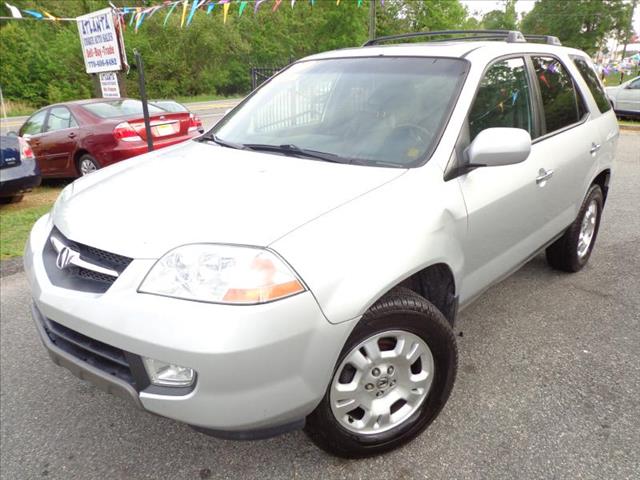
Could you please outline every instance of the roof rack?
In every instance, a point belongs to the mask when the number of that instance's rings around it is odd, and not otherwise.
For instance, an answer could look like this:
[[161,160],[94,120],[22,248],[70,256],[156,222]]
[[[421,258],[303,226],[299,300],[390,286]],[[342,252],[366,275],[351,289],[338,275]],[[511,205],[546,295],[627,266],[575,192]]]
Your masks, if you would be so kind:
[[[558,38],[554,36],[523,34],[520,31],[510,30],[444,30],[442,31],[416,32],[387,36],[372,39],[361,45],[364,47],[377,45],[383,42],[420,37],[430,37],[446,35],[466,35],[447,39],[431,40],[434,41],[458,41],[481,40],[503,40],[509,43],[523,43],[529,40],[544,40],[547,44],[559,46],[562,45]],[[475,36],[466,36],[471,34]]]

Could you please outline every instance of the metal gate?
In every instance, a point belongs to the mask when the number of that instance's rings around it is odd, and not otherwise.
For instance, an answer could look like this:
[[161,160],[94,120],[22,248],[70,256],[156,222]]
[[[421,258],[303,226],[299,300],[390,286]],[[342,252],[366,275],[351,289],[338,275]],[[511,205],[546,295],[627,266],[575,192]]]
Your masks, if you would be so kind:
[[251,78],[252,90],[254,90],[264,82],[284,67],[251,67]]

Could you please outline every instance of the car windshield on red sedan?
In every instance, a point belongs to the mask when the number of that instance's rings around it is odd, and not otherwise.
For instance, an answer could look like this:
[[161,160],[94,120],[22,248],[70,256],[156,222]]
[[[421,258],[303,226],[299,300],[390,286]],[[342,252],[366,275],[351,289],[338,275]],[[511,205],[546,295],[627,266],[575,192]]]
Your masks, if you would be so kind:
[[[143,115],[142,102],[138,100],[128,99],[124,100],[105,101],[82,105],[83,108],[96,115],[102,118],[112,118],[133,115]],[[149,104],[148,106],[150,114],[161,113],[167,111],[155,105]]]
[[289,156],[363,165],[399,167],[412,167],[425,163],[437,144],[467,71],[468,62],[458,59],[422,57],[378,57],[306,60],[293,65],[272,79],[217,125],[211,133],[202,137],[203,141],[213,141],[226,146]]

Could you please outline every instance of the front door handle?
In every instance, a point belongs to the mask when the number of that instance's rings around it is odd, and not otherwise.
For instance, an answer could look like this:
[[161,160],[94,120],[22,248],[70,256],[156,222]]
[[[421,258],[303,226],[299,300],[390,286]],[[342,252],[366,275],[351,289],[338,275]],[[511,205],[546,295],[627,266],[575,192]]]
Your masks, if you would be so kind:
[[601,145],[594,142],[592,142],[592,146],[591,147],[590,152],[592,155],[599,151],[601,147]]
[[76,133],[72,132],[68,134],[68,137],[72,139],[76,137],[77,136]]
[[553,176],[554,171],[552,170],[547,170],[543,168],[541,168],[538,173],[538,175],[536,178],[536,184],[541,187],[544,187],[549,179]]

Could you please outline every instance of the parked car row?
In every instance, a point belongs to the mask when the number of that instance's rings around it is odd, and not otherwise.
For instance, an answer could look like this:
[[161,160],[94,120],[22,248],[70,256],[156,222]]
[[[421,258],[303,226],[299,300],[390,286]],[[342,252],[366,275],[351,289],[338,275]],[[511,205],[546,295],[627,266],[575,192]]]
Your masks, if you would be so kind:
[[[90,99],[56,104],[43,108],[32,115],[19,130],[19,135],[28,141],[39,164],[43,177],[75,177],[85,175],[110,164],[147,152],[148,148],[141,101],[134,99],[125,98],[112,100],[104,99]],[[166,147],[192,138],[204,131],[201,120],[177,102],[163,101],[157,104],[149,103],[152,139],[155,149]],[[160,105],[171,106],[166,108]]]

